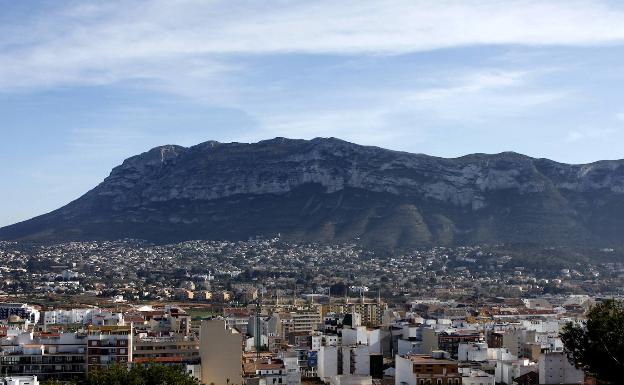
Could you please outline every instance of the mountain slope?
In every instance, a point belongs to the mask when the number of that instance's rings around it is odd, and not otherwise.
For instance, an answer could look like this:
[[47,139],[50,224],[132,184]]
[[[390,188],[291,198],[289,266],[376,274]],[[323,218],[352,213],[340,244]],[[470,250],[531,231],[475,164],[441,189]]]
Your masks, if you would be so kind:
[[493,155],[475,154],[453,159],[447,159],[356,145],[336,139],[296,140],[277,138],[252,144],[207,142],[192,147],[162,146],[126,160],[99,185],[75,201],[53,212],[0,229],[0,239],[60,241],[95,239],[141,238],[160,243],[194,239],[243,239],[257,235],[272,236],[279,233],[290,240],[336,242],[358,239],[366,245],[385,248],[476,243],[533,242],[548,244],[621,244],[624,227],[624,161],[603,161],[585,165],[568,165],[507,152]]

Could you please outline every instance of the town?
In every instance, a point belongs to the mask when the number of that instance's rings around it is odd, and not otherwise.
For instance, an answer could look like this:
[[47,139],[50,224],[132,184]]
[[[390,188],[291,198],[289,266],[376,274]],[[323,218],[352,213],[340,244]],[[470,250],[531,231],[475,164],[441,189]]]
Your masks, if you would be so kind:
[[1,295],[0,314],[0,365],[6,384],[36,384],[51,380],[82,382],[91,371],[114,364],[134,366],[159,364],[177,366],[204,384],[281,384],[324,383],[333,385],[578,384],[588,383],[585,373],[568,362],[560,335],[564,324],[581,320],[592,305],[621,295],[624,266],[614,261],[615,249],[588,250],[593,259],[571,263],[560,249],[535,250],[555,257],[531,264],[531,258],[516,258],[517,251],[503,246],[440,247],[385,254],[355,245],[293,244],[277,238],[237,242],[193,241],[170,245],[155,245],[133,240],[36,245],[13,242],[0,242]]
[[118,302],[182,300],[206,304],[221,303],[242,304],[259,295],[265,300],[277,300],[285,297],[344,295],[385,298],[388,302],[401,304],[407,297],[434,297],[444,299],[470,298],[478,303],[480,298],[535,296],[554,294],[584,294],[598,296],[616,296],[624,294],[624,268],[620,251],[608,248],[587,250],[585,255],[553,248],[517,249],[500,246],[437,247],[393,253],[362,249],[355,244],[330,245],[322,244],[296,244],[273,238],[234,242],[216,241],[191,241],[168,245],[154,245],[135,240],[67,243],[48,245],[35,245],[0,241],[0,294],[44,305],[66,301],[72,304],[96,304],[113,299]]
[[263,0],[0,1],[0,385],[624,385],[624,152],[624,65],[624,1],[362,0],[341,1]]

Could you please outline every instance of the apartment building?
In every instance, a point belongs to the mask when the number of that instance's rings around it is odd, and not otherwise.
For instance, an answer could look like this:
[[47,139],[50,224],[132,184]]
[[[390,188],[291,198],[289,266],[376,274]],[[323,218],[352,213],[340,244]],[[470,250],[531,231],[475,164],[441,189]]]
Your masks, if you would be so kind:
[[1,340],[0,364],[3,373],[15,376],[38,376],[40,380],[57,379],[68,379],[72,378],[79,379],[83,378],[86,372],[86,360],[85,356],[86,340],[86,334],[70,333],[42,333],[23,332],[19,333],[12,333]]
[[350,312],[360,314],[361,318],[361,323],[367,325],[378,325],[382,323],[384,313],[387,308],[387,304],[380,302],[359,302],[361,303],[350,304],[348,307]]
[[199,361],[199,340],[193,337],[180,334],[176,334],[168,336],[149,336],[144,334],[134,336],[132,356],[133,362],[146,362],[160,358],[170,358],[178,360],[181,362],[194,362]]
[[462,377],[458,370],[458,365],[456,361],[450,360],[445,352],[435,351],[430,355],[418,355],[396,356],[395,385],[460,385],[462,381]]
[[12,376],[0,378],[0,385],[39,385],[40,383],[38,380],[37,376]]
[[132,362],[133,344],[133,328],[131,324],[127,326],[89,326],[87,330],[87,371],[116,364],[126,364]]
[[354,345],[350,346],[321,346],[317,355],[318,375],[321,380],[326,383],[330,382],[335,376],[342,375],[363,375],[367,376],[371,374],[371,369],[373,366],[373,357],[377,361],[381,362],[381,355],[371,355],[368,345]]
[[72,324],[82,324],[90,313],[94,311],[94,309],[84,308],[86,309],[75,309],[65,310],[61,309],[57,310],[47,311],[44,312],[44,325],[54,325],[59,324],[63,325]]
[[17,316],[24,320],[28,320],[30,323],[35,324],[39,322],[40,316],[40,312],[35,308],[27,304],[19,303],[0,303],[0,320],[8,320],[12,316]]
[[303,310],[299,311],[293,312],[290,313],[292,320],[292,332],[305,332],[310,333],[316,330],[321,323],[321,315],[320,311],[316,310]]
[[487,373],[481,370],[472,369],[467,367],[462,374],[462,385],[495,385],[495,376]]
[[438,333],[438,349],[445,351],[450,353],[451,357],[457,358],[458,354],[459,345],[461,344],[476,343],[481,341],[482,337],[479,332],[473,331],[463,331],[459,330],[457,331],[447,331]]
[[205,384],[231,384],[235,385],[242,384],[242,367],[241,363],[242,351],[242,335],[234,329],[228,328],[224,320],[205,320],[201,322],[200,335],[201,377],[201,381]]
[[545,352],[540,356],[539,363],[539,384],[580,384],[584,383],[584,372],[580,369],[574,367],[567,359],[566,355],[562,352]]

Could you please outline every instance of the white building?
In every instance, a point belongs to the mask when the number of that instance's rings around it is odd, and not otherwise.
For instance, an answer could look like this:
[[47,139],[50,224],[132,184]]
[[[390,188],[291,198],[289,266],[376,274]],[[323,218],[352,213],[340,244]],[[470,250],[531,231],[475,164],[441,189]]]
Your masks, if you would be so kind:
[[330,385],[372,385],[372,377],[364,375],[352,375],[340,375],[332,377],[331,382],[330,380]]
[[296,352],[283,352],[281,356],[283,361],[286,373],[285,380],[285,385],[301,385],[301,373],[298,361],[298,356]]
[[320,379],[324,382],[329,382],[331,378],[338,375],[338,347],[334,346],[321,346],[321,347],[318,353],[318,375]]
[[96,309],[96,310],[90,313],[90,320],[86,321],[86,323],[95,326],[124,326],[125,324],[123,314],[100,309]]
[[343,346],[354,346],[365,345],[369,347],[369,353],[373,354],[377,354],[381,353],[380,334],[380,329],[368,329],[364,326],[360,326],[353,328],[342,328],[342,338],[341,342]]
[[499,383],[511,385],[514,378],[519,377],[531,371],[536,372],[538,371],[538,366],[533,362],[531,362],[527,359],[519,359],[517,360],[504,361],[500,360],[496,361],[495,376],[496,383]]
[[37,378],[37,376],[11,376],[13,377],[8,377],[0,378],[0,384],[3,385],[38,385],[40,384]]
[[488,348],[487,353],[487,359],[490,360],[495,360],[508,361],[517,359],[517,357],[510,353],[508,349],[504,348]]
[[367,345],[368,341],[367,336],[367,330],[365,326],[360,326],[353,328],[342,328],[342,345]]
[[287,384],[287,375],[285,366],[283,361],[269,358],[267,359],[263,359],[255,363],[255,372],[257,380],[260,385]]
[[409,325],[403,325],[402,330],[402,339],[407,340],[411,339],[415,339],[420,340],[422,337],[422,325],[411,325],[407,324]]
[[330,346],[322,346],[318,354],[318,376],[324,382],[330,382],[332,378],[340,374],[366,375],[370,375],[370,354],[366,345],[359,346],[344,346],[340,347]]
[[322,337],[325,346],[336,346],[341,344],[341,339],[338,335],[332,334],[326,334]]
[[570,364],[563,352],[546,352],[541,355],[539,361],[539,384],[582,384],[584,381],[584,372]]
[[342,374],[366,375],[370,375],[370,353],[367,345],[362,345],[358,346],[342,346],[342,356],[338,358],[342,360]]
[[44,312],[44,325],[61,324],[83,324],[88,315],[96,309],[92,309],[87,308],[85,309],[57,310],[49,311]]
[[0,303],[0,319],[4,320],[8,320],[12,316],[17,316],[24,320],[28,320],[31,324],[36,324],[39,322],[40,314],[39,310],[27,304],[17,303]]
[[133,327],[131,323],[129,326],[89,326],[87,330],[87,373],[91,370],[98,370],[111,365],[127,365],[132,362],[133,354]]
[[397,354],[401,355],[414,354],[422,354],[422,341],[418,340],[412,340],[398,339],[397,344]]
[[322,346],[323,337],[321,334],[311,335],[311,350],[315,351],[319,351],[321,346]]
[[539,333],[550,333],[555,335],[559,335],[560,327],[558,320],[522,320],[521,323],[522,327],[527,330],[533,330]]
[[468,368],[465,370],[459,369],[462,374],[462,385],[495,385],[495,376],[487,373],[481,370],[477,370]]
[[7,336],[0,339],[0,348],[2,352],[0,356],[0,365],[5,375],[30,376],[36,376],[44,382],[51,373],[63,377],[82,376],[86,371],[86,335],[77,333],[71,333],[35,334],[31,332],[24,332],[10,331]]
[[62,310],[62,309],[44,312],[44,325],[63,324],[61,325],[74,324],[78,324],[100,326],[123,326],[124,324],[123,314],[97,308],[85,308],[81,309]]
[[458,347],[458,361],[482,362],[488,360],[488,347],[486,343],[468,343],[470,344],[461,343]]

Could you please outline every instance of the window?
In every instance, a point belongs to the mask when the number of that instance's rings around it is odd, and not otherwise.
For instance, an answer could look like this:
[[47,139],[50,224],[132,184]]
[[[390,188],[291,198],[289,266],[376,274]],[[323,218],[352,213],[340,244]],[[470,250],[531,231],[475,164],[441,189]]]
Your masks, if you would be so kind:
[[438,385],[442,385],[442,379],[437,379],[436,384]]

